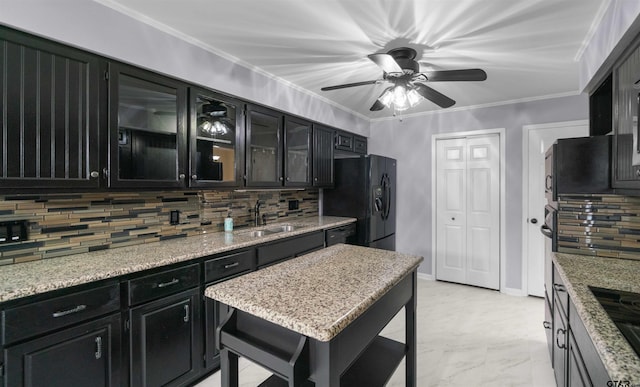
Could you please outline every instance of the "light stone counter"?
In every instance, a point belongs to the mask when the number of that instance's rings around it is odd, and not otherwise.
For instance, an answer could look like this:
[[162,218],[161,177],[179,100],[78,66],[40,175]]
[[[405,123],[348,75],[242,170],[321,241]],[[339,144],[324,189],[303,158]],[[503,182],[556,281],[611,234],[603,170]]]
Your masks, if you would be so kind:
[[341,226],[355,222],[356,218],[332,217],[296,218],[259,228],[268,228],[278,224],[291,224],[297,226],[294,231],[276,233],[261,237],[252,237],[250,233],[252,229],[237,230],[232,233],[217,232],[126,247],[98,251],[5,266],[0,266],[0,302],[3,302],[59,289],[115,277],[220,253],[306,233]]
[[640,386],[640,359],[623,336],[589,289],[590,286],[640,293],[640,261],[609,258],[596,258],[589,256],[556,253],[554,259],[559,272],[582,320],[612,380],[624,380]]
[[422,257],[351,245],[338,244],[328,248],[208,287],[205,292],[206,296],[263,319],[320,341],[329,341],[339,333],[420,264]]

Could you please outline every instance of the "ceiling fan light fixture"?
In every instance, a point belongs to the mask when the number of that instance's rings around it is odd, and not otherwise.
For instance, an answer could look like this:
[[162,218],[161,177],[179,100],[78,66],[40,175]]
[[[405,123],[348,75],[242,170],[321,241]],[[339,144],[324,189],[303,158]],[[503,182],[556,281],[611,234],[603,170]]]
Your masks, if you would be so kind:
[[415,106],[422,100],[422,96],[416,90],[412,88],[407,94],[407,97],[410,107],[414,107]]
[[380,96],[381,97],[377,100],[385,106],[385,107],[390,108],[391,105],[393,101],[394,95],[392,91],[392,88],[389,88],[384,91],[384,93]]
[[396,110],[400,111],[408,109],[410,107],[408,101],[407,97],[407,93],[405,87],[401,85],[397,85],[393,91],[393,103]]

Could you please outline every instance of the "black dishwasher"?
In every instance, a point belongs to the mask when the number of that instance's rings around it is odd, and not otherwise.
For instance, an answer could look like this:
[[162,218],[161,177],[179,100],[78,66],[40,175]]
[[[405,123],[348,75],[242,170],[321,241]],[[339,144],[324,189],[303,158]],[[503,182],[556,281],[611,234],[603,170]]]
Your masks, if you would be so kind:
[[347,225],[339,227],[326,230],[325,237],[325,242],[327,247],[340,243],[346,243],[353,244],[356,231],[356,223],[352,223]]

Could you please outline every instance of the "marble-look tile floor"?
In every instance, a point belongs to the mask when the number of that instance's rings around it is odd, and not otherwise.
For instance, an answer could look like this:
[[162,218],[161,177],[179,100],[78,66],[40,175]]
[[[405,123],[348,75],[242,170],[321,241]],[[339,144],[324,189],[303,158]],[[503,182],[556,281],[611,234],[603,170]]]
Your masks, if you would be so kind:
[[[544,300],[539,298],[507,296],[496,291],[438,281],[418,280],[417,335],[417,385],[421,387],[452,386],[484,386],[553,387],[555,383],[542,322],[544,318]],[[255,387],[270,376],[270,372],[242,358],[239,364],[239,379],[241,387]],[[404,311],[401,311],[383,331],[383,335],[404,342]],[[404,386],[404,362],[394,374],[388,385],[392,387]],[[196,387],[220,387],[220,376],[218,371],[199,383]]]

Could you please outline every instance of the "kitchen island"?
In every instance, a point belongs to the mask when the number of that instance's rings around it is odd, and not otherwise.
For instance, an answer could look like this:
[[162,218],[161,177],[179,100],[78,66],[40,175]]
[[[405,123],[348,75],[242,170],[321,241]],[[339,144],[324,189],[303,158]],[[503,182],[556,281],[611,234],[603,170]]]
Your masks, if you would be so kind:
[[[361,385],[376,386],[386,382],[402,359],[406,356],[406,386],[416,386],[416,270],[423,257],[356,246],[339,244],[334,246],[208,287],[204,295],[232,307],[217,333],[221,353],[222,386],[236,387],[238,383],[238,356],[244,356],[264,366],[275,374],[262,385],[276,385],[275,380],[287,379],[289,386],[314,384],[318,386]],[[406,315],[406,343],[399,343],[377,335],[404,306]]]

